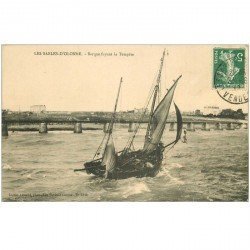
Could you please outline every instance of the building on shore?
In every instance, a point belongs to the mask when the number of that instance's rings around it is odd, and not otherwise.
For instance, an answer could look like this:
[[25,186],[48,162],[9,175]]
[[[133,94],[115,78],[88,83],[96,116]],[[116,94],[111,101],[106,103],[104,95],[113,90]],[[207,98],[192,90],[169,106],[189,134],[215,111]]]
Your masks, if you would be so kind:
[[184,111],[183,110],[182,115],[191,116],[192,116],[196,113],[193,111]]
[[33,105],[30,107],[30,111],[35,113],[39,113],[46,112],[46,106],[44,105]]
[[203,110],[203,115],[208,115],[213,114],[211,115],[216,115],[216,116],[221,113],[222,110],[217,106],[205,106]]
[[203,114],[200,109],[196,109],[194,113],[195,116],[202,116]]
[[142,108],[135,108],[132,110],[127,110],[126,113],[129,113],[142,114],[145,112],[145,114],[148,114],[149,113],[148,109]]

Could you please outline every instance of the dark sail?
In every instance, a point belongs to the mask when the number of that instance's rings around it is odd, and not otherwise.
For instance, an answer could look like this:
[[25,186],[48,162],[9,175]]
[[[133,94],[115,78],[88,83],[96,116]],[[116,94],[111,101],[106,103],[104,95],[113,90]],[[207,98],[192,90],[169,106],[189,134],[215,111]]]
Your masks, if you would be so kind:
[[166,145],[165,148],[172,145],[172,147],[181,139],[182,129],[183,125],[181,112],[180,111],[177,105],[174,103],[176,113],[177,121],[177,130],[176,139],[172,142]]
[[177,105],[174,103],[175,108],[176,112],[177,122],[177,130],[176,139],[174,144],[175,144],[179,141],[181,137],[183,124],[182,120],[182,116],[180,111]]

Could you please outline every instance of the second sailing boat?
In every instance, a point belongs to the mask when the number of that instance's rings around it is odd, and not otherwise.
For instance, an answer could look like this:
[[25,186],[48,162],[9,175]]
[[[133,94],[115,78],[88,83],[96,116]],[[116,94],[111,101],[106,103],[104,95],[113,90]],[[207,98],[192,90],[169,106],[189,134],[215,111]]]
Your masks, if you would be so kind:
[[[148,124],[143,148],[139,150],[133,150],[133,143],[140,126],[140,120],[133,135],[128,142],[125,148],[121,152],[116,152],[112,136],[113,128],[116,116],[116,110],[122,81],[122,77],[120,82],[114,110],[108,129],[108,133],[104,135],[104,137],[95,155],[93,160],[89,161],[84,164],[85,168],[83,169],[89,174],[93,174],[100,177],[115,179],[122,179],[132,177],[153,177],[157,175],[160,170],[163,158],[164,150],[168,147],[173,146],[177,143],[181,136],[182,128],[182,119],[181,114],[176,104],[175,105],[177,120],[177,130],[176,139],[172,142],[166,145],[164,145],[161,141],[165,127],[175,90],[178,82],[181,76],[178,77],[157,106],[156,105],[157,96],[159,99],[159,88],[161,80],[161,76],[165,54],[165,50],[161,59],[160,67],[156,83],[152,95],[152,101]],[[102,157],[95,159],[100,155],[100,151],[103,151]],[[143,119],[146,112],[142,116]]]

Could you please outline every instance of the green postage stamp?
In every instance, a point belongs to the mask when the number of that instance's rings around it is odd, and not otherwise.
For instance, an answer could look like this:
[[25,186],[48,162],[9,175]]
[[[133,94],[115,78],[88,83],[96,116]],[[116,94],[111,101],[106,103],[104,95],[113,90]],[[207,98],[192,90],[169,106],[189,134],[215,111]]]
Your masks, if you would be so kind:
[[226,49],[228,48],[213,48],[213,69],[214,73],[213,88],[244,88],[246,80],[245,75],[245,48],[238,48],[236,49],[232,48]]

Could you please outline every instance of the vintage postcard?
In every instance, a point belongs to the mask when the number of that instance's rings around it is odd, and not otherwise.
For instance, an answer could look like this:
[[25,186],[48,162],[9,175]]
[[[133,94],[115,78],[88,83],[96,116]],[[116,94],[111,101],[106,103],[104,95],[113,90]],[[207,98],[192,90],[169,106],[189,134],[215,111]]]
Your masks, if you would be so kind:
[[2,201],[248,201],[249,182],[248,177],[248,89],[249,77],[248,72],[249,62],[248,45],[215,45],[2,45]]

